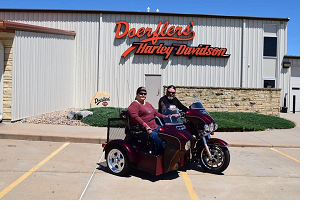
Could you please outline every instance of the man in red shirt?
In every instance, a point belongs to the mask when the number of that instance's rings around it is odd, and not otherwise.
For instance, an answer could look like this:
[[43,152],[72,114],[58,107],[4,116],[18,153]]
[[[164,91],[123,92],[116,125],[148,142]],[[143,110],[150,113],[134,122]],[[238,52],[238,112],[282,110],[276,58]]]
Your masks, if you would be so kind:
[[147,92],[145,87],[139,87],[136,92],[136,100],[131,103],[127,110],[129,115],[131,124],[134,125],[138,124],[146,128],[148,135],[149,133],[150,139],[154,141],[156,145],[157,154],[162,154],[163,152],[164,147],[164,143],[162,139],[158,137],[158,130],[161,126],[157,125],[155,120],[149,121],[147,121],[153,117],[158,116],[159,118],[163,118],[164,116],[156,111],[151,104],[145,101],[146,99]]

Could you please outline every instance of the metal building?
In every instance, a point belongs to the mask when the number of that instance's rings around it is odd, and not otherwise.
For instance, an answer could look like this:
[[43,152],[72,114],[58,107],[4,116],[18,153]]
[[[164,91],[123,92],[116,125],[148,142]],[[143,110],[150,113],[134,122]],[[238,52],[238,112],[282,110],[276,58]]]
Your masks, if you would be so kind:
[[[294,112],[293,111],[300,111],[300,57],[298,56],[284,56],[283,63],[283,68],[282,68],[284,76],[285,79],[283,87],[283,95],[285,99],[287,104],[286,107],[288,107],[288,111]],[[293,103],[294,97],[295,99],[295,106]],[[296,108],[293,110],[293,106],[294,107]]]
[[[88,108],[91,100],[95,93],[105,91],[111,94],[111,106],[127,107],[135,97],[135,90],[140,86],[146,86],[149,94],[148,98],[153,98],[152,104],[156,107],[158,99],[162,96],[163,86],[172,84],[182,86],[238,87],[259,88],[269,87],[282,89],[281,98],[282,107],[285,95],[291,95],[291,71],[283,67],[283,61],[287,53],[287,24],[289,18],[248,17],[242,16],[208,15],[140,12],[102,11],[50,10],[22,10],[0,9],[0,19],[8,21],[75,32],[76,36],[54,35],[48,35],[43,33],[20,31],[17,27],[13,34],[12,57],[12,79],[11,120],[18,120],[25,117],[72,107]],[[11,31],[3,30],[0,34],[0,39]],[[291,110],[291,99],[286,104]]]

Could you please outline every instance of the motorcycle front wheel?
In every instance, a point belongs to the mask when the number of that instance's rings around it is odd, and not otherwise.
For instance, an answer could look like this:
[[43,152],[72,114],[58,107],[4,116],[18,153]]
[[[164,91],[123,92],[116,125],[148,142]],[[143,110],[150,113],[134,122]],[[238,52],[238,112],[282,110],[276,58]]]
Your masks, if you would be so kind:
[[208,156],[208,155],[205,149],[202,149],[201,153],[200,154],[200,164],[204,171],[208,172],[209,173],[217,174],[221,173],[225,170],[226,170],[230,162],[230,155],[229,150],[225,147],[214,145],[210,145],[209,148],[210,151],[212,156]]

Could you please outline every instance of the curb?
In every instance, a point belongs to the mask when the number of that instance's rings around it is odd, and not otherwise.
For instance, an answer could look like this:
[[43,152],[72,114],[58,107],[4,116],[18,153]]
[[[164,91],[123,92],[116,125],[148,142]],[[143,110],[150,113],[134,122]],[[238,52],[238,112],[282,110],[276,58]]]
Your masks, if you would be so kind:
[[107,141],[106,140],[106,139],[87,138],[73,137],[54,136],[49,136],[31,135],[27,135],[9,134],[0,134],[0,139],[12,139],[19,140],[38,141],[42,141],[59,142],[63,142],[80,143],[84,143],[101,144]]
[[[53,136],[30,135],[28,135],[8,134],[0,134],[0,139],[10,139],[21,140],[36,141],[40,141],[61,142],[82,143],[101,144],[107,141],[107,139],[103,138],[87,138],[73,137]],[[247,144],[239,144],[229,143],[229,147],[259,147],[270,148],[274,147],[283,148],[300,148],[300,146],[288,145],[267,145]]]
[[300,148],[300,146],[290,145],[258,145],[252,144],[254,145],[245,144],[247,145],[243,144],[229,144],[229,147],[255,147],[260,148],[258,147],[265,148],[271,148],[275,147],[280,148]]

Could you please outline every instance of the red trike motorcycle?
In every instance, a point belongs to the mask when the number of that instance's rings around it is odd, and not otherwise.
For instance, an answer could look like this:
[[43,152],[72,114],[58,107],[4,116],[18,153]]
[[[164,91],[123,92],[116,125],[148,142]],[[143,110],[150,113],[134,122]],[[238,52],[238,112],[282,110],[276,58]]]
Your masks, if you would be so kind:
[[[125,108],[119,118],[113,118],[108,120],[108,132],[107,143],[102,144],[103,149],[108,168],[111,173],[118,175],[125,175],[129,170],[132,167],[148,172],[154,175],[158,175],[175,170],[183,166],[187,162],[198,162],[206,172],[217,174],[222,172],[228,167],[230,160],[230,156],[227,143],[221,139],[215,138],[211,138],[211,134],[217,129],[217,125],[213,119],[203,107],[200,101],[196,99],[185,114],[185,118],[186,122],[183,122],[180,115],[175,117],[179,111],[174,105],[167,105],[163,110],[163,115],[167,116],[162,120],[156,116],[150,120],[157,120],[158,124],[161,126],[158,131],[158,136],[165,141],[165,146],[164,153],[160,155],[156,155],[156,150],[154,142],[149,139],[146,130],[139,126],[131,126],[130,121]],[[125,125],[125,138],[111,140],[111,122],[122,120]]]

